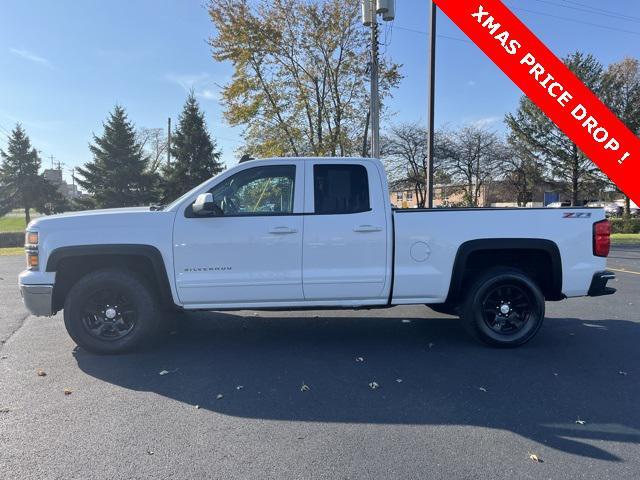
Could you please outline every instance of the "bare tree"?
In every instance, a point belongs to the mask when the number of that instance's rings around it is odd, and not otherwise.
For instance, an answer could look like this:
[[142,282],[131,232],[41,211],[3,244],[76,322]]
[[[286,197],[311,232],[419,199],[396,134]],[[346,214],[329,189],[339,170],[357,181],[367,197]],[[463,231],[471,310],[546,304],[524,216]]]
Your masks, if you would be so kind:
[[443,160],[443,167],[452,175],[453,179],[461,183],[461,188],[464,193],[464,201],[467,206],[475,207],[479,206],[481,195],[491,181],[497,177],[500,171],[500,166],[504,159],[507,152],[504,144],[495,133],[482,127],[471,125],[452,132],[448,136],[447,156]]
[[138,143],[144,151],[149,160],[149,166],[148,168],[151,173],[157,173],[167,150],[167,141],[166,132],[161,128],[141,128],[136,131],[136,138]]
[[[428,178],[428,133],[426,129],[414,123],[393,126],[389,135],[383,137],[382,148],[382,155],[390,180],[391,188],[412,191],[416,196],[416,201],[419,208],[423,208],[426,203],[426,186]],[[445,173],[442,169],[442,163],[451,154],[448,150],[452,148],[448,135],[443,132],[436,132],[434,136],[434,180],[444,178]]]

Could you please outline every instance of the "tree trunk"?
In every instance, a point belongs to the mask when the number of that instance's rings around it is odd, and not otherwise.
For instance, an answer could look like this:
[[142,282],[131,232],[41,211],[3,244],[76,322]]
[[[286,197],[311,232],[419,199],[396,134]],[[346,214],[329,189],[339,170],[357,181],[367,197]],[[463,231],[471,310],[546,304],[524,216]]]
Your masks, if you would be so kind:
[[368,157],[367,152],[367,146],[368,134],[370,118],[370,112],[368,112],[366,116],[365,126],[364,131],[363,139],[362,152],[362,157]]
[[578,161],[578,157],[577,146],[573,143],[573,154],[572,177],[572,184],[571,188],[572,198],[571,202],[572,206],[578,206],[578,188],[579,182]]
[[30,222],[30,208],[29,206],[25,206],[24,208],[25,218],[26,225],[28,225]]
[[625,195],[624,200],[625,204],[624,208],[624,212],[623,216],[627,219],[630,218],[631,214],[630,199],[629,197]]

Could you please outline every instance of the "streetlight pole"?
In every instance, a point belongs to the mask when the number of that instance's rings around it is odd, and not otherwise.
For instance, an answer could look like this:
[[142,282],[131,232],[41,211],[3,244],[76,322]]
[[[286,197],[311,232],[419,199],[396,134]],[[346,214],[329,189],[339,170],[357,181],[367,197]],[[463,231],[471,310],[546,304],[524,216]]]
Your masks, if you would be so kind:
[[436,29],[437,9],[434,1],[430,0],[430,25],[429,38],[428,81],[428,141],[427,164],[427,208],[433,208],[434,190],[433,192],[434,154],[434,122],[435,100],[435,83],[436,39]]

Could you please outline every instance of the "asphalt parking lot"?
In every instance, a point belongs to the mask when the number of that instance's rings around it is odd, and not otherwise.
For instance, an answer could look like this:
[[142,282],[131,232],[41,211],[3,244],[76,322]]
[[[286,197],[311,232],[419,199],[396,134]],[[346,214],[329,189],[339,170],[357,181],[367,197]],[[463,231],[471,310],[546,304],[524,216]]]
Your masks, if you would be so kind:
[[[108,357],[92,355],[77,349],[64,330],[61,314],[47,320],[26,315],[16,288],[16,276],[23,263],[22,257],[0,257],[0,479],[176,478],[443,479],[640,478],[640,273],[639,248],[615,248],[608,263],[617,272],[616,296],[574,299],[547,305],[547,320],[538,336],[526,346],[511,351],[486,348],[467,337],[458,319],[437,314],[422,306],[369,311],[208,313],[185,316],[185,326],[156,347],[134,354]],[[535,453],[542,462],[529,459]]]

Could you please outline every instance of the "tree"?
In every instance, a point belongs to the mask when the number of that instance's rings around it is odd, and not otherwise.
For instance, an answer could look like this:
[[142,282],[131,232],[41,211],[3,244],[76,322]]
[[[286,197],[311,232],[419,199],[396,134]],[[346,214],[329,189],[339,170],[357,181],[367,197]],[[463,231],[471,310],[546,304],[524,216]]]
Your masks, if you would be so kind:
[[172,135],[172,142],[171,149],[172,163],[164,166],[162,170],[164,175],[163,192],[163,201],[171,201],[199,184],[221,172],[225,168],[220,161],[221,152],[216,148],[216,144],[207,130],[204,115],[200,108],[193,92],[191,92],[186,101],[180,116],[177,129]]
[[29,138],[21,125],[17,124],[10,135],[6,151],[0,149],[0,156],[2,160],[0,164],[0,213],[5,213],[14,208],[22,208],[24,212],[26,225],[30,222],[30,210],[38,205],[42,189],[48,187],[48,182],[38,174],[41,165],[41,161],[37,152],[32,146]]
[[[544,162],[551,175],[568,184],[571,195],[572,205],[578,205],[581,193],[588,189],[587,183],[594,180],[598,174],[598,168],[584,154],[571,139],[564,134],[546,115],[524,95],[520,101],[518,109],[515,114],[506,114],[505,121],[510,131],[511,143]],[[600,94],[603,74],[603,67],[593,56],[577,52],[570,55],[564,60],[569,69],[581,79],[596,95]]]
[[104,124],[104,131],[102,136],[93,135],[94,142],[89,147],[93,157],[92,161],[77,169],[78,173],[77,182],[84,189],[93,196],[87,201],[80,201],[84,207],[104,208],[124,207],[148,204],[154,200],[157,194],[157,176],[149,171],[149,159],[145,155],[142,147],[137,140],[134,125],[129,120],[123,107],[117,105]]
[[544,179],[544,167],[537,159],[535,153],[529,150],[524,142],[520,142],[511,137],[508,140],[508,149],[505,153],[500,167],[504,176],[504,181],[510,190],[516,194],[517,205],[523,207],[534,200],[534,193],[536,189]]
[[[226,118],[230,124],[245,126],[244,137],[250,154],[260,156],[305,155],[328,156],[360,154],[362,144],[366,145],[367,114],[369,109],[366,84],[368,75],[369,39],[359,22],[359,3],[351,0],[323,0],[319,3],[300,0],[259,0],[253,3],[246,0],[210,0],[208,11],[217,33],[209,40],[215,60],[232,62],[234,70],[232,80],[223,87],[222,96]],[[380,91],[383,99],[400,80],[399,66],[380,59]]]
[[[418,208],[423,208],[426,203],[426,183],[428,179],[428,133],[426,129],[416,124],[404,124],[392,127],[390,135],[384,137],[382,143],[382,154],[390,180],[391,187],[396,190],[411,190],[415,195]],[[440,131],[434,135],[434,179],[442,175],[441,166],[442,160],[450,155],[447,150],[450,146],[447,141],[448,137]]]
[[167,138],[164,129],[160,128],[139,128],[136,133],[136,141],[139,143],[149,160],[148,171],[154,173],[159,171],[163,158],[166,154],[167,150]]
[[[633,58],[626,58],[619,62],[611,64],[605,72],[602,84],[602,96],[605,102],[609,107],[628,128],[637,135],[640,135],[640,61]],[[630,199],[625,194],[625,216],[630,216]]]
[[496,134],[480,126],[470,125],[449,134],[448,139],[449,145],[446,149],[447,154],[443,161],[443,166],[452,176],[455,181],[460,182],[464,197],[464,201],[467,206],[474,207],[479,206],[481,194],[485,191],[488,185],[498,174],[500,165],[503,161],[506,155],[505,145]]

